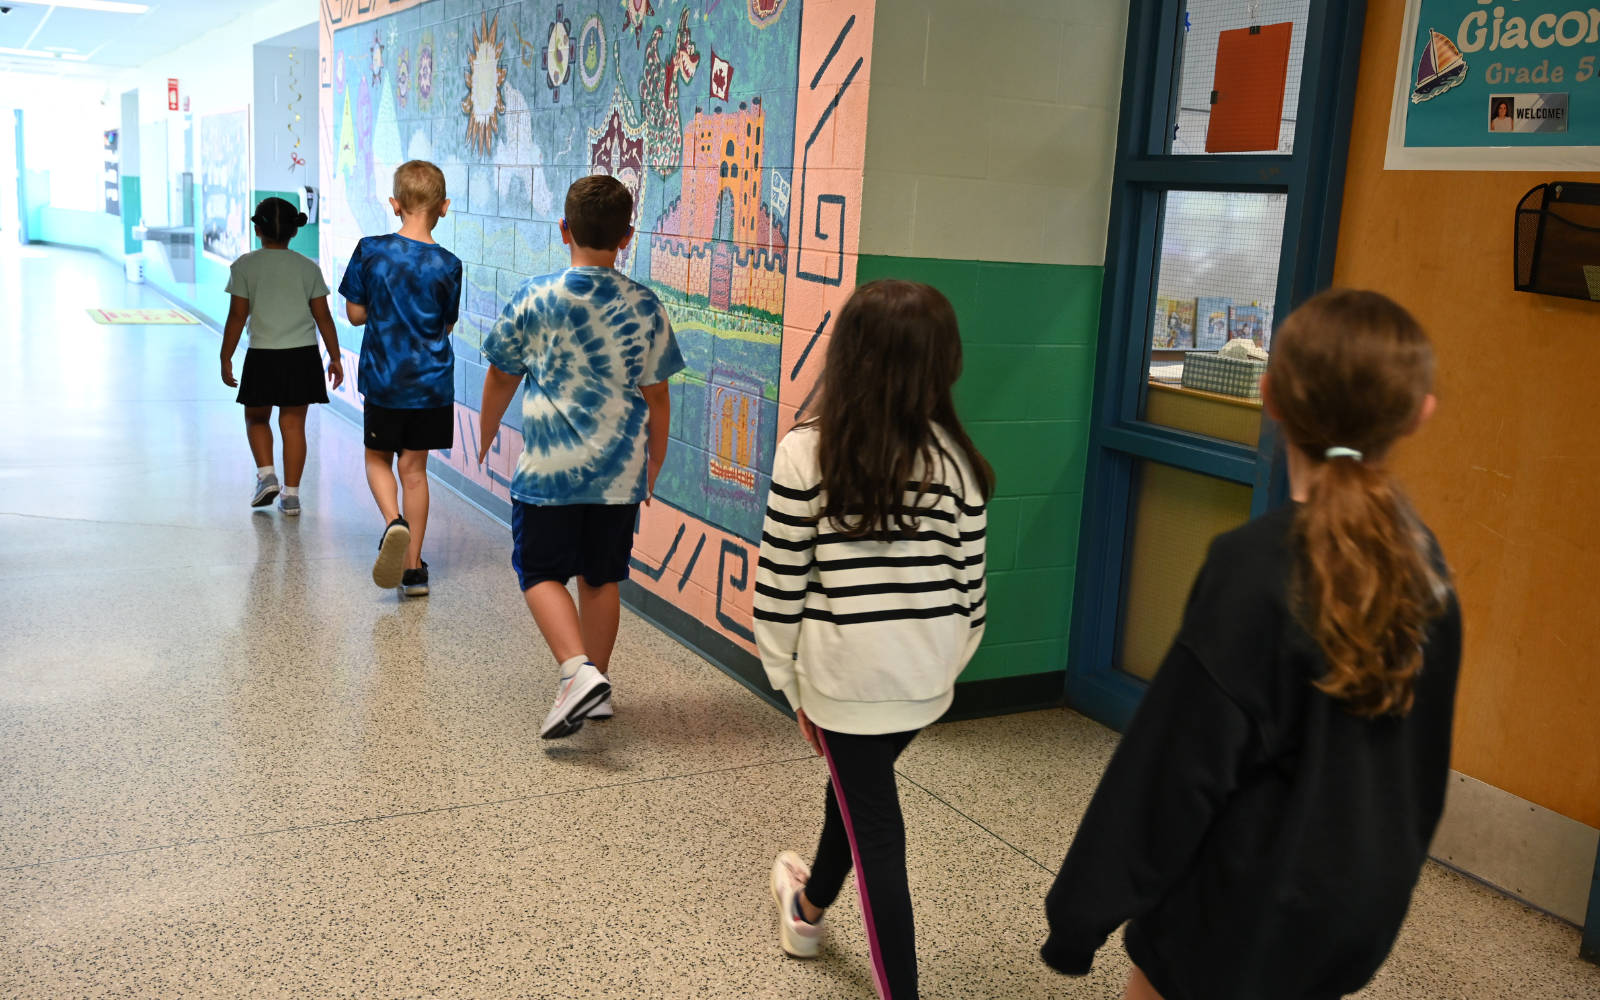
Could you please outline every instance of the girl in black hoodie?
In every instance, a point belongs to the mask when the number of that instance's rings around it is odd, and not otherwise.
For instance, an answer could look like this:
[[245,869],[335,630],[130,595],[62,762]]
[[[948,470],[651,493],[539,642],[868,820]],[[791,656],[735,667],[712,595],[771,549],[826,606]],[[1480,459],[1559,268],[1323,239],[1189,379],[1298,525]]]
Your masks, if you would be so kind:
[[1432,351],[1425,334],[1407,311],[1378,293],[1340,290],[1319,294],[1289,317],[1275,336],[1262,396],[1287,437],[1292,503],[1217,538],[1195,582],[1178,635],[1102,779],[1046,902],[1051,933],[1041,952],[1046,963],[1069,976],[1088,973],[1097,947],[1126,920],[1125,948],[1135,965],[1127,990],[1129,1000],[1323,1000],[1358,991],[1382,964],[1399,930],[1444,803],[1461,632],[1460,616],[1441,552],[1381,464],[1392,443],[1417,429],[1434,411]]

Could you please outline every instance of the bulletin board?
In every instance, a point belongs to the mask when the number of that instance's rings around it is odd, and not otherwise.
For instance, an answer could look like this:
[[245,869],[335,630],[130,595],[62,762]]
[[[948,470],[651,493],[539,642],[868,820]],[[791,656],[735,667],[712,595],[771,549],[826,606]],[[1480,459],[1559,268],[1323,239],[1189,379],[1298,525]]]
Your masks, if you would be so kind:
[[248,108],[239,108],[200,117],[200,232],[203,249],[207,256],[229,265],[250,249],[250,194],[249,167],[251,159]]
[[1395,82],[1385,168],[1435,170],[1600,170],[1600,76],[1595,71],[1600,52],[1600,11],[1577,7],[1569,0],[1540,0],[1471,4],[1450,0],[1408,0]]

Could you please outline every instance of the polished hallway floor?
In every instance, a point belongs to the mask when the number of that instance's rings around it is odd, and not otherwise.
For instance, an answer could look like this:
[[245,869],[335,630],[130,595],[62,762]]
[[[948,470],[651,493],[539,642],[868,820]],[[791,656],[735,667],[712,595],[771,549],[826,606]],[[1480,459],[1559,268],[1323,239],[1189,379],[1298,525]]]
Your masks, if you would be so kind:
[[[325,408],[314,408],[302,518],[247,508],[252,465],[237,404],[217,376],[217,336],[206,328],[95,326],[85,307],[166,304],[89,252],[0,248],[0,812],[0,998],[90,997],[872,997],[855,894],[841,893],[821,960],[802,964],[779,954],[765,879],[777,849],[813,849],[825,772],[786,720],[704,661],[625,612],[615,663],[617,719],[553,744],[536,737],[554,687],[554,667],[516,590],[506,529],[436,485],[426,553],[434,579],[432,597],[407,601],[372,586],[369,571],[379,525],[362,476],[359,433]],[[1068,710],[936,726],[910,747],[900,767],[925,997],[1120,997],[1127,965],[1115,938],[1086,979],[1062,979],[1038,963],[1043,896],[1117,737]],[[1600,997],[1600,970],[1577,959],[1577,931],[1431,864],[1395,955],[1363,997]]]

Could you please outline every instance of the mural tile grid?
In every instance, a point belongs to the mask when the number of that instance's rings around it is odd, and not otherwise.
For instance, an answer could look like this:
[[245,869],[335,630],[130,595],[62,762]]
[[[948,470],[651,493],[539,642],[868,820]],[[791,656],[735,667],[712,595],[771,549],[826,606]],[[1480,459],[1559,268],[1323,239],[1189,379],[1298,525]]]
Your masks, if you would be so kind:
[[[480,0],[433,0],[393,13],[334,24],[324,119],[327,262],[335,287],[359,238],[395,229],[388,188],[393,168],[410,157],[433,160],[445,171],[452,204],[434,236],[463,260],[465,285],[456,345],[459,446],[445,461],[465,479],[504,500],[519,441],[520,405],[509,409],[495,453],[503,466],[481,471],[465,456],[474,440],[485,364],[480,345],[525,278],[567,266],[559,231],[564,191],[578,176],[607,172],[635,192],[637,237],[619,259],[619,268],[653,288],[668,306],[688,368],[672,380],[672,448],[657,485],[657,498],[692,520],[652,513],[642,521],[637,546],[661,574],[671,546],[720,549],[699,559],[719,575],[685,564],[671,601],[749,647],[750,573],[737,568],[754,562],[777,437],[804,411],[827,347],[821,331],[851,288],[864,143],[866,63],[870,50],[870,3],[811,0],[815,23],[802,22],[802,4],[734,0],[647,5],[524,2],[487,6]],[[811,226],[815,251],[789,247],[794,225]],[[815,205],[811,220],[793,202],[809,185]],[[361,331],[345,327],[341,335],[353,362]],[[708,599],[714,608],[704,616],[688,606]],[[791,299],[802,281],[810,285],[798,306]],[[806,73],[800,67],[802,50],[814,53]],[[854,86],[853,113],[840,100]],[[352,389],[343,401],[360,408]]]

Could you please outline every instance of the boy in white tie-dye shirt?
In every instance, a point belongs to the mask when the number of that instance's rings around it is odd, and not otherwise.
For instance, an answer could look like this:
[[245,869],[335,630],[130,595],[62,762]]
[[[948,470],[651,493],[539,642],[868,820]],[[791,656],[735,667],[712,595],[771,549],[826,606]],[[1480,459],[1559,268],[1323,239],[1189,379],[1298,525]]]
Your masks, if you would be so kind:
[[[524,449],[512,480],[514,563],[526,601],[562,670],[555,703],[540,729],[546,739],[571,736],[590,718],[607,719],[613,714],[608,667],[620,617],[619,581],[626,579],[639,503],[647,502],[666,454],[670,407],[667,379],[685,367],[665,307],[650,289],[615,270],[616,256],[632,237],[632,194],[614,178],[596,175],[579,179],[568,191],[560,232],[571,252],[572,268],[525,280],[481,346],[489,368],[483,390],[479,463],[486,457],[504,412],[525,378],[522,420]],[[579,605],[575,605],[565,585],[578,575]]]

